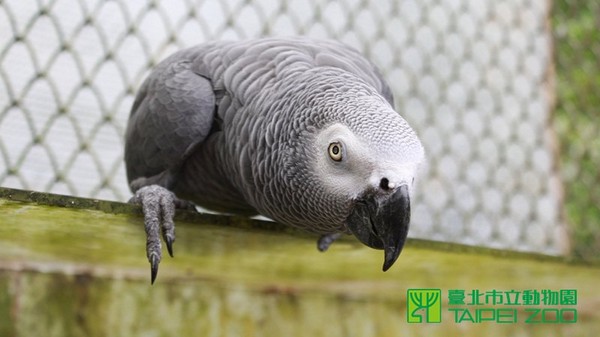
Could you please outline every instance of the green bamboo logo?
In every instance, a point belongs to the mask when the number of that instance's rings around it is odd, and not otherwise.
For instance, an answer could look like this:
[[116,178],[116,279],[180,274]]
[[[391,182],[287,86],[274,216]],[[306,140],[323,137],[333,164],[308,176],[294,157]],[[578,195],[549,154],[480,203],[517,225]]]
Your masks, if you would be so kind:
[[441,289],[407,289],[407,319],[408,323],[420,323],[424,322],[431,323],[441,323]]

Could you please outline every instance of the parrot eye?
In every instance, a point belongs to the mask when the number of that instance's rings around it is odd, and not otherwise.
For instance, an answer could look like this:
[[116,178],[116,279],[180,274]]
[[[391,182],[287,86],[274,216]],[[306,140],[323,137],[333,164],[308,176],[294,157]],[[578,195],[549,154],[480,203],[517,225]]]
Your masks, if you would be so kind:
[[342,159],[342,144],[338,142],[334,142],[329,144],[328,152],[330,157],[335,161],[341,161]]

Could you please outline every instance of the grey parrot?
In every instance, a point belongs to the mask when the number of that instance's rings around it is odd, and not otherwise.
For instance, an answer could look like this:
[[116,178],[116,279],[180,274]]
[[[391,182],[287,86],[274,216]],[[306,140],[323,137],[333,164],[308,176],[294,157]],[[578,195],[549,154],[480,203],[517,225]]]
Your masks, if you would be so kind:
[[410,218],[410,201],[419,165],[425,159],[422,144],[407,122],[394,110],[391,90],[375,66],[353,49],[336,41],[289,37],[259,39],[237,42],[209,42],[177,52],[158,64],[143,83],[133,104],[126,132],[125,157],[127,177],[134,195],[130,201],[142,205],[147,237],[146,253],[151,266],[151,283],[155,281],[161,256],[161,233],[171,257],[175,233],[173,218],[176,209],[196,205],[215,211],[250,216],[261,214],[283,224],[321,235],[316,246],[322,251],[343,234],[352,234],[368,247],[384,250],[384,271],[390,268],[399,255],[407,236]]

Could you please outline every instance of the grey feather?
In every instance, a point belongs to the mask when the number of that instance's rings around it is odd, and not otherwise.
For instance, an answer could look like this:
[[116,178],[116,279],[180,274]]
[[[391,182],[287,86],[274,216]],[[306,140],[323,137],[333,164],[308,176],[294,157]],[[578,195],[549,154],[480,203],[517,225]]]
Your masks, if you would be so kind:
[[194,144],[204,140],[212,127],[215,102],[212,86],[209,80],[192,72],[190,61],[172,59],[174,62],[165,62],[157,67],[150,78],[146,81],[140,90],[134,104],[126,133],[125,161],[135,165],[127,165],[127,173],[130,181],[139,177],[149,177],[161,173],[182,159],[188,148]]
[[[353,49],[339,42],[301,38],[269,38],[239,42],[210,42],[178,52],[159,64],[142,86],[133,106],[126,136],[125,157],[128,177],[134,191],[145,185],[156,184],[168,188],[179,197],[214,210],[248,215],[260,213],[280,222],[322,234],[348,232],[346,220],[359,197],[379,188],[379,180],[371,182],[377,174],[391,174],[389,178],[396,177],[397,183],[411,184],[415,166],[422,161],[424,154],[420,142],[408,124],[394,111],[391,90],[375,66]],[[356,146],[349,150],[355,157],[338,164],[325,160],[329,139],[322,143],[323,134],[337,130],[339,124],[340,137],[350,137]]]
[[[258,160],[274,149],[275,135],[294,131],[285,129],[276,121],[291,117],[274,109],[291,106],[282,95],[294,89],[288,87],[303,77],[302,72],[334,68],[356,76],[353,80],[362,80],[369,84],[389,101],[393,101],[389,88],[375,67],[360,55],[356,50],[335,41],[316,41],[300,38],[274,39],[240,42],[213,42],[178,52],[160,63],[140,89],[132,110],[126,134],[125,158],[129,182],[141,177],[152,177],[181,164],[190,151],[206,139],[216,119],[229,128],[222,134],[217,134],[211,144],[223,143],[222,150],[233,157],[239,159],[239,163],[231,163],[231,159],[225,160],[207,146],[202,149],[201,162],[221,161],[228,169],[217,172],[214,168],[203,169],[206,179],[217,178],[221,183],[210,182],[201,184],[219,185],[217,191],[231,196],[222,195],[223,201],[199,202],[224,211],[236,210],[230,203],[242,205],[245,212],[251,211],[240,198],[240,193],[232,191],[241,186],[258,182],[264,185],[265,181],[253,178],[249,168],[260,164]],[[235,142],[245,146],[231,146],[229,138],[235,138]],[[255,199],[254,193],[242,193],[247,197]],[[189,195],[189,188],[181,187]],[[235,179],[238,174],[246,179]],[[197,186],[201,190],[207,189]]]

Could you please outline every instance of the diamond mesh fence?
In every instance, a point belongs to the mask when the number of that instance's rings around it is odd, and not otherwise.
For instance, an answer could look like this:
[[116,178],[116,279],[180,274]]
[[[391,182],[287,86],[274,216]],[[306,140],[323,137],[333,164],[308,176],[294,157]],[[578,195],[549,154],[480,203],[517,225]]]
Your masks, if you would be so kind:
[[[598,97],[590,88],[583,97],[575,90],[560,92],[565,83],[582,76],[582,84],[595,80],[570,63],[573,54],[591,53],[597,62],[591,66],[598,89],[598,36],[593,47],[563,24],[578,20],[579,13],[565,14],[565,22],[549,23],[554,12],[549,0],[482,1],[410,0],[381,1],[371,0],[294,0],[279,2],[263,0],[150,1],[146,0],[40,0],[36,1],[0,0],[0,185],[81,196],[126,201],[130,196],[122,161],[123,135],[134,94],[151,67],[175,50],[217,38],[235,40],[268,35],[304,35],[342,40],[360,50],[380,67],[395,93],[396,108],[420,134],[429,160],[422,173],[413,209],[411,236],[485,246],[559,254],[569,251],[571,242],[563,211],[563,185],[577,181],[586,192],[600,178],[593,164],[599,162],[598,151],[598,105],[586,111]],[[598,191],[585,195],[567,188],[569,214],[598,205]],[[553,35],[558,43],[567,38],[569,50],[557,53],[558,82],[554,79]],[[598,29],[598,7],[589,6],[593,22]],[[556,129],[561,137],[575,137],[572,142],[557,142]],[[567,1],[557,6],[567,13],[571,5]],[[560,162],[564,170],[559,172],[558,144],[562,144]],[[597,236],[594,225],[581,227]],[[554,120],[555,98],[559,97],[557,116]],[[589,217],[600,218],[596,207]],[[565,153],[576,152],[576,157],[567,159]]]

